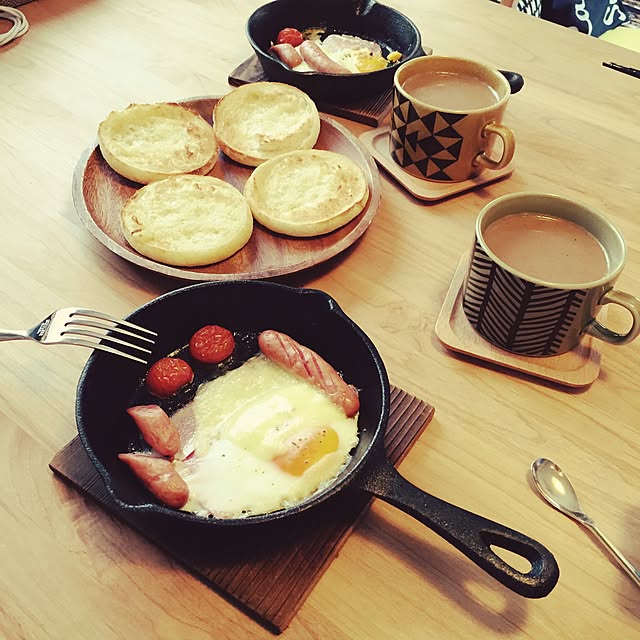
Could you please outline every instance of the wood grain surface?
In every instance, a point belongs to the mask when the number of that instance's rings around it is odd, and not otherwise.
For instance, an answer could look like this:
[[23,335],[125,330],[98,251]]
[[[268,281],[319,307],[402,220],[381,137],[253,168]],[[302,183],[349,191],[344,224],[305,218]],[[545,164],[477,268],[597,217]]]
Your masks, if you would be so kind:
[[[477,213],[492,199],[513,192],[542,191],[575,198],[603,211],[624,233],[629,257],[616,287],[640,296],[640,131],[638,79],[602,67],[603,60],[640,68],[640,54],[484,0],[396,0],[391,4],[413,20],[433,54],[462,55],[523,74],[525,87],[510,99],[504,122],[517,134],[516,169],[510,177],[434,203],[421,202],[381,171],[381,202],[372,224],[356,243],[329,260],[276,280],[325,290],[374,341],[396,386],[438,408],[433,420],[398,467],[403,476],[437,496],[529,535],[552,550],[560,566],[560,581],[548,597],[533,601],[509,592],[424,526],[380,500],[375,500],[280,637],[286,640],[448,640],[633,639],[640,636],[640,601],[637,588],[589,532],[550,507],[535,492],[528,477],[531,461],[542,456],[552,459],[571,477],[584,509],[636,565],[640,565],[640,340],[623,347],[602,344],[599,374],[592,384],[577,390],[452,353],[438,338],[434,329],[462,254],[470,250]],[[71,180],[79,160],[109,112],[131,104],[227,94],[228,75],[253,53],[244,33],[247,17],[265,0],[185,0],[179,4],[145,0],[37,0],[23,6],[31,27],[23,37],[0,49],[1,323],[6,328],[28,328],[57,308],[77,305],[121,316],[186,282],[126,261],[90,234],[76,213]],[[11,640],[175,640],[271,640],[274,635],[186,570],[180,563],[94,502],[54,477],[47,464],[75,436],[74,407],[77,380],[89,354],[88,349],[3,341],[0,362],[0,526],[0,638]],[[356,137],[371,129],[364,124],[338,119]],[[624,327],[628,317],[611,309],[607,322]]]
[[[201,281],[269,278],[302,270],[330,259],[356,242],[372,222],[377,212],[381,196],[380,180],[377,167],[361,144],[340,124],[322,115],[320,133],[315,148],[333,151],[349,157],[362,169],[369,189],[369,198],[362,212],[346,225],[328,234],[311,238],[294,238],[274,233],[256,223],[250,241],[230,258],[217,263],[200,267],[179,267],[162,264],[138,253],[126,241],[120,226],[120,213],[124,204],[141,186],[117,174],[106,162],[96,144],[84,152],[74,172],[73,185],[73,197],[78,214],[91,233],[110,250],[121,257],[147,269],[180,279]],[[224,180],[242,192],[252,169],[233,161],[220,151],[217,162],[208,175]],[[219,97],[205,97],[180,101],[185,106],[195,111],[211,124],[213,109]]]

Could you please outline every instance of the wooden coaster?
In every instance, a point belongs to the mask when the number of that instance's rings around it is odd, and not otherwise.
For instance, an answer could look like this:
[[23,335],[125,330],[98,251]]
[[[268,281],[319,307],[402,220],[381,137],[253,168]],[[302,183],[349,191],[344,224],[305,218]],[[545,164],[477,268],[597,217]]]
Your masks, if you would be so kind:
[[[170,520],[155,514],[134,514],[118,509],[86,454],[77,436],[55,455],[50,464],[52,470],[85,494],[95,499],[111,513],[122,519],[178,561],[194,575],[274,633],[280,633],[286,628],[311,591],[367,510],[372,498],[364,492],[352,490],[342,491],[331,499],[294,517],[264,524],[244,527],[214,528]],[[434,407],[392,386],[389,421],[384,442],[388,458],[396,465],[401,461],[432,418]]]
[[377,162],[389,173],[410,193],[417,198],[429,202],[436,201],[471,190],[478,187],[507,177],[513,173],[514,169],[513,162],[499,170],[485,170],[475,178],[460,182],[436,182],[416,177],[405,171],[393,160],[389,152],[389,127],[382,127],[362,134],[358,137]]
[[[318,102],[317,106],[320,111],[371,126],[376,127],[385,119],[391,108],[392,87],[389,89],[366,99],[351,102],[347,104],[334,104],[322,102]],[[229,85],[238,86],[249,83],[269,80],[255,54],[237,67],[228,77]]]
[[544,357],[523,356],[506,351],[494,346],[477,333],[467,319],[462,307],[462,289],[469,262],[469,255],[465,254],[459,263],[435,326],[436,334],[443,344],[451,350],[537,377],[571,387],[583,387],[591,384],[598,377],[600,369],[600,353],[596,347],[597,340],[585,335],[580,345],[570,352],[556,356]]

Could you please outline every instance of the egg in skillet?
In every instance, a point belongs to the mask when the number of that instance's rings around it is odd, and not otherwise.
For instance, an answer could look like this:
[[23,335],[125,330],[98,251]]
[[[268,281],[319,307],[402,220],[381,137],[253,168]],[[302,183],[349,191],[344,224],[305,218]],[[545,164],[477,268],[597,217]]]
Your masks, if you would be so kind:
[[224,375],[201,385],[190,407],[195,424],[193,436],[193,453],[185,459],[174,461],[175,468],[189,485],[189,500],[183,509],[204,516],[212,515],[219,518],[238,518],[268,513],[295,505],[332,482],[350,458],[350,452],[358,442],[357,417],[347,418],[342,408],[333,403],[326,394],[305,380],[299,378],[262,355],[258,355]]

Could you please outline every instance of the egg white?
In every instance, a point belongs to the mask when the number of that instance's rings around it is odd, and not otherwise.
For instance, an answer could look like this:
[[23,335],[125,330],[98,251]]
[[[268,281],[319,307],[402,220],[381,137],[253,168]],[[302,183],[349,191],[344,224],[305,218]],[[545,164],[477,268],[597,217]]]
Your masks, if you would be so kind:
[[[189,485],[190,499],[183,509],[203,515],[212,515],[222,518],[241,518],[251,515],[267,513],[299,503],[332,481],[349,459],[349,453],[358,441],[356,418],[350,418],[321,391],[309,383],[301,379],[259,354],[238,368],[200,386],[192,403],[193,414],[195,419],[194,454],[187,459],[173,461],[177,470]],[[283,470],[273,459],[290,451],[298,434],[306,431],[331,427],[338,435],[338,449],[325,455],[305,469],[301,475],[294,475]]]

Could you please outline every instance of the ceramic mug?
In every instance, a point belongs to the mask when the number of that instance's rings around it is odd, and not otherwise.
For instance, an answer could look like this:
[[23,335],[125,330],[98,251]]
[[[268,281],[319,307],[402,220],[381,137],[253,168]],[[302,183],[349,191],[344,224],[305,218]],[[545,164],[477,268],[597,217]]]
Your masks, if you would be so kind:
[[[463,58],[431,55],[410,60],[401,65],[395,73],[390,132],[390,154],[394,161],[409,173],[423,179],[441,182],[460,182],[474,177],[486,169],[495,170],[502,169],[512,160],[515,149],[515,134],[506,126],[501,124],[511,92],[511,87],[505,76],[495,69],[473,60]],[[502,147],[500,157],[495,157],[494,146]],[[502,145],[493,145],[498,137],[502,140]]]
[[[466,316],[477,332],[494,345],[511,352],[529,356],[551,356],[568,352],[577,346],[583,336],[587,334],[610,343],[620,345],[630,343],[640,332],[640,300],[613,287],[625,265],[626,244],[619,230],[601,213],[586,205],[557,195],[525,192],[503,196],[491,202],[482,209],[476,221],[474,243],[463,292],[463,308]],[[620,305],[630,313],[631,327],[623,334],[610,330],[596,319],[599,309],[608,304]]]

